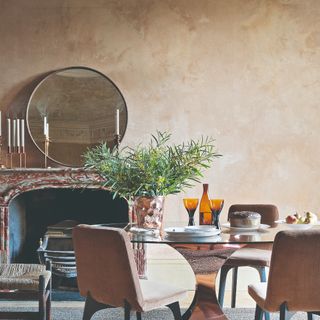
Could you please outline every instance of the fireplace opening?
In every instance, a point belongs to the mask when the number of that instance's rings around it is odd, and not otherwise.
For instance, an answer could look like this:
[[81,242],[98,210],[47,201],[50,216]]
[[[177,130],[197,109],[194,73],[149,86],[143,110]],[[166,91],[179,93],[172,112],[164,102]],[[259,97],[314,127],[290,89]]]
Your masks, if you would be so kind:
[[39,245],[39,241],[47,231],[47,227],[65,220],[75,220],[81,223],[91,224],[110,223],[124,223],[128,222],[128,203],[123,199],[112,199],[112,194],[106,190],[84,189],[58,189],[48,188],[50,189],[28,191],[20,195],[12,200],[9,205],[10,255],[11,262],[22,263],[39,263],[37,251]]

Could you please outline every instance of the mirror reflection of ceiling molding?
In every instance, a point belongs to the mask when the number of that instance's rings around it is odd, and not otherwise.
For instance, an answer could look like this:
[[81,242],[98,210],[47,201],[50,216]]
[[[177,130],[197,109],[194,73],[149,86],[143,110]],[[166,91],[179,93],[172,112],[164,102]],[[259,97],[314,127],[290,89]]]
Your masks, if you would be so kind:
[[[81,144],[86,147],[89,145],[96,145],[105,141],[108,145],[112,146],[114,142],[114,136],[116,132],[116,113],[119,108],[119,121],[120,133],[123,138],[125,132],[127,123],[127,109],[125,101],[121,93],[112,81],[97,71],[86,68],[81,67],[61,70],[54,72],[41,81],[32,94],[29,101],[27,112],[27,121],[30,134],[35,143],[42,152],[44,152],[44,138],[43,127],[44,117],[46,116],[49,127],[50,143],[54,143],[71,147],[74,144],[77,150],[82,150]],[[55,154],[51,154],[52,159],[61,164],[72,166],[82,166],[81,154],[75,155],[77,152],[69,152],[76,158],[71,160],[71,156],[63,155],[61,160],[61,153],[56,146],[55,149],[60,158],[56,158]]]

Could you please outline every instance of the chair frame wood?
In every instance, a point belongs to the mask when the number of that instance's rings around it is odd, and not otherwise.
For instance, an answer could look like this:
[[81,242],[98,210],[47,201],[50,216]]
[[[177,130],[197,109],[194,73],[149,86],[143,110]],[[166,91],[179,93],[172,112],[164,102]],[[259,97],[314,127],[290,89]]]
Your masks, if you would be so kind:
[[[291,318],[294,314],[294,312],[290,312],[287,307],[287,303],[285,302],[281,304],[280,309],[280,314],[279,319],[282,320],[290,320]],[[263,317],[264,311],[257,303],[255,311],[255,320],[263,320]],[[315,314],[320,315],[320,313],[318,312],[307,312],[307,319],[309,320],[313,320],[313,314]]]
[[[52,278],[51,276],[46,286],[45,284],[45,278],[42,274],[39,277],[39,284],[38,291],[24,290],[16,290],[10,291],[0,290],[0,299],[10,300],[15,301],[24,301],[33,300],[38,301],[38,311],[16,312],[0,312],[0,319],[28,319],[51,320],[51,296]],[[46,265],[47,270],[51,271],[51,264],[49,260]]]
[[[91,295],[89,291],[86,297],[86,298],[83,316],[82,320],[90,320],[95,313],[100,310],[110,308],[115,308],[113,306],[98,302]],[[167,305],[166,306],[172,311],[174,318],[174,320],[182,320],[181,311],[180,306],[178,301],[171,304]],[[124,301],[124,306],[123,304],[124,312],[124,320],[130,320],[131,316],[131,307],[129,303],[125,300]],[[141,312],[136,312],[136,316],[137,320],[141,320],[142,319],[141,314]]]
[[[223,307],[224,301],[225,290],[226,280],[228,272],[232,269],[232,277],[231,308],[235,308],[236,306],[237,281],[238,275],[238,268],[243,265],[232,264],[232,261],[227,261],[225,265],[223,265],[220,271],[220,280],[218,298],[219,303],[221,307]],[[262,282],[267,282],[267,270],[266,266],[260,265],[262,266],[256,265],[247,265],[247,267],[251,267],[255,269],[259,272],[260,280]],[[233,207],[242,206],[244,210],[251,210],[250,207],[253,206],[259,207],[264,206],[264,207],[268,206],[277,208],[273,205],[267,204],[235,204],[230,206],[228,214],[229,215]],[[268,312],[264,312],[265,320],[270,320],[270,316]]]

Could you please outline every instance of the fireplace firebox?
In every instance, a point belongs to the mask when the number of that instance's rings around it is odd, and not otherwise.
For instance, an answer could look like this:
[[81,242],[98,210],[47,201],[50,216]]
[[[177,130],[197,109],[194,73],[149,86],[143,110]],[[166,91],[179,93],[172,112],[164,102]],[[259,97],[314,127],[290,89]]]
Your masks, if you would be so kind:
[[93,172],[82,169],[60,168],[52,169],[1,169],[0,174],[0,258],[2,263],[15,262],[38,262],[37,250],[39,246],[39,240],[45,233],[48,226],[58,223],[63,220],[76,220],[80,223],[96,224],[103,223],[119,223],[128,221],[128,203],[123,199],[113,199],[112,194],[101,186],[99,176]]

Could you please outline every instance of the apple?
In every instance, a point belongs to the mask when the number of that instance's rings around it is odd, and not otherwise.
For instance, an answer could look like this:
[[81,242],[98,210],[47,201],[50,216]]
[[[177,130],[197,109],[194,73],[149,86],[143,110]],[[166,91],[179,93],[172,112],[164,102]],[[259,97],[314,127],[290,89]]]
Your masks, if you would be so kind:
[[298,218],[294,215],[288,215],[285,220],[286,220],[286,223],[291,224],[296,224],[298,220]]

